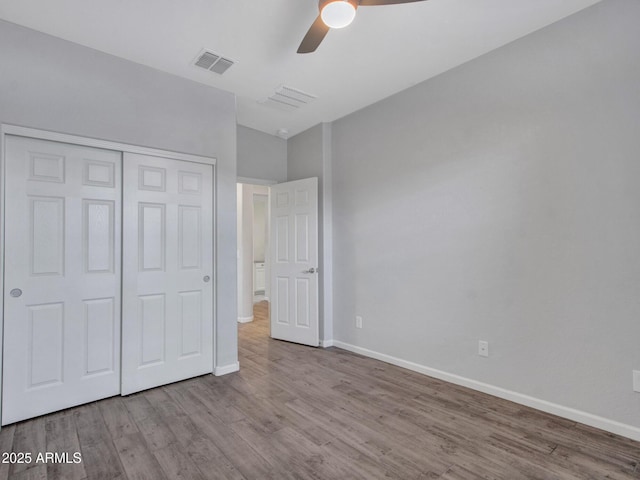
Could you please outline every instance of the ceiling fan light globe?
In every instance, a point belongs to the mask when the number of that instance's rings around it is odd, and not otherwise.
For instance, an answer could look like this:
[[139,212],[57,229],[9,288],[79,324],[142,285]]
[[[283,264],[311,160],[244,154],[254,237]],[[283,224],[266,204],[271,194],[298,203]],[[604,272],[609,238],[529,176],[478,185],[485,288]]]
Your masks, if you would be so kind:
[[323,22],[330,28],[343,28],[352,23],[356,13],[356,7],[352,2],[344,0],[336,0],[328,3],[321,9],[321,17]]

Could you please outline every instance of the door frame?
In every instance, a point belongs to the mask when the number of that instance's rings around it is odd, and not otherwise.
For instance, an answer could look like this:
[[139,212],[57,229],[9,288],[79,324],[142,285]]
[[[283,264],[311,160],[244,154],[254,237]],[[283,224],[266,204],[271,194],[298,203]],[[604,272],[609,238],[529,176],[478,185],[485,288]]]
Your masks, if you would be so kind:
[[[4,317],[4,292],[5,216],[5,185],[6,177],[5,144],[7,135],[26,137],[57,142],[116,151],[124,153],[134,153],[172,159],[212,165],[214,190],[212,198],[213,226],[213,258],[212,273],[214,285],[218,286],[218,274],[217,267],[218,263],[217,238],[217,207],[216,203],[217,183],[216,158],[183,153],[81,136],[3,123],[0,127],[0,293],[0,346],[3,345]],[[216,373],[216,343],[218,322],[217,321],[217,289],[213,288],[212,344],[213,352],[213,359],[212,372]],[[0,354],[0,415],[2,411],[2,384],[3,356]],[[125,161],[123,156],[123,166]]]
[[[254,220],[255,218],[255,207],[256,197],[266,197],[265,220],[265,230],[266,230],[264,262],[265,266],[265,276],[270,273],[271,263],[268,247],[269,247],[270,227],[270,216],[269,212],[270,192],[270,185],[254,185],[258,187],[266,187],[267,193],[252,193],[252,201],[254,208]],[[270,283],[268,277],[265,280],[264,298],[268,301],[270,301]],[[255,260],[254,258],[253,285],[253,295],[255,298]],[[255,231],[254,233],[254,240],[255,238]],[[253,244],[255,250],[255,243],[254,245]]]

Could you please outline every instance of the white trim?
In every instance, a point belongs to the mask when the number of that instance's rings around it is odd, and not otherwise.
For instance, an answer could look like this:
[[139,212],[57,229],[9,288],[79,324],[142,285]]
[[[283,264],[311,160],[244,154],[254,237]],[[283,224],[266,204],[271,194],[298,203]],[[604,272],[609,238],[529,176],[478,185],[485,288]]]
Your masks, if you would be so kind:
[[217,168],[214,163],[213,170],[213,176],[212,180],[213,184],[212,206],[213,210],[213,258],[212,275],[214,283],[213,288],[213,302],[212,335],[212,364],[214,371],[217,361],[217,356],[219,351],[217,343],[218,335],[218,291],[219,285],[218,264],[218,214],[217,210],[219,190],[218,185],[218,175]]
[[93,138],[74,135],[7,124],[2,124],[2,135],[13,135],[27,137],[64,143],[69,143],[84,146],[124,152],[129,153],[134,153],[165,158],[215,165],[216,163],[216,158],[158,149],[142,146],[128,144]]
[[254,320],[254,316],[252,314],[251,316],[245,317],[238,317],[237,321],[239,322],[237,323],[249,323],[253,321]]
[[[0,123],[0,420],[2,417],[2,388],[3,356],[3,351],[4,341],[3,337],[4,325],[4,239],[5,198],[5,130],[6,126]],[[0,425],[0,430],[3,428]]]
[[327,348],[335,346],[333,345],[335,344],[333,339],[329,339],[331,340],[321,340],[320,342],[320,346],[323,348]]
[[640,428],[571,408],[492,385],[432,368],[360,347],[336,340],[332,343],[337,347],[429,376],[491,395],[577,422],[635,440],[640,442]]
[[236,179],[236,183],[255,185],[258,185],[269,186],[277,184],[279,182],[272,180],[259,179],[255,178],[243,177],[238,176]]
[[235,362],[235,363],[223,366],[219,366],[215,368],[213,374],[216,376],[221,376],[236,372],[240,370],[239,362]]

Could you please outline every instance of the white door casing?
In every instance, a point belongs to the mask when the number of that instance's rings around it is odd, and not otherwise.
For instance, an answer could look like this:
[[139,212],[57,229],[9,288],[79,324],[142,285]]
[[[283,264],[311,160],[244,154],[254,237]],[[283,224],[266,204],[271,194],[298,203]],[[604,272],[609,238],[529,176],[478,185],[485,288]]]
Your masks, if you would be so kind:
[[123,292],[122,389],[123,395],[207,373],[213,370],[213,166],[209,165],[125,152],[124,165]]
[[120,294],[121,264],[121,152],[112,151],[16,136],[5,135],[5,199],[4,311],[2,425],[117,394],[120,390]]
[[271,335],[274,338],[314,346],[319,346],[318,280],[318,178],[310,178],[274,185],[270,189],[270,238],[269,247],[271,260],[270,313]]

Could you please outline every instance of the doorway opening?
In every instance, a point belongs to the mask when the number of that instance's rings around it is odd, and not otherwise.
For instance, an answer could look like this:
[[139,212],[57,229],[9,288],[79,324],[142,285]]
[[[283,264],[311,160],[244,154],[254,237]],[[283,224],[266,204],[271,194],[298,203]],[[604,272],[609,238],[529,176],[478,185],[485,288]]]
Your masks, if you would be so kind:
[[319,343],[319,314],[318,201],[318,177],[313,177],[266,186],[244,183],[238,184],[237,192],[238,244],[238,323],[249,323],[254,321],[254,300],[268,302],[269,321],[269,334],[271,338],[317,347]]
[[238,221],[237,227],[238,291],[238,323],[263,322],[265,327],[258,330],[266,336],[270,335],[269,324],[270,265],[269,256],[269,186],[246,183],[237,183]]

